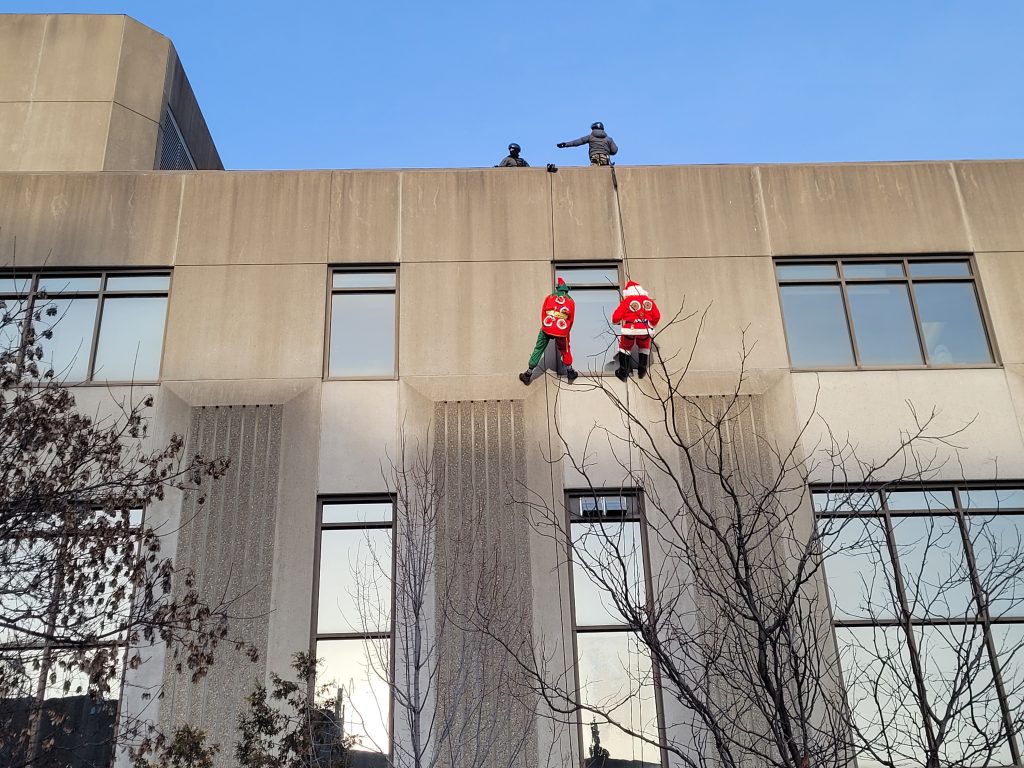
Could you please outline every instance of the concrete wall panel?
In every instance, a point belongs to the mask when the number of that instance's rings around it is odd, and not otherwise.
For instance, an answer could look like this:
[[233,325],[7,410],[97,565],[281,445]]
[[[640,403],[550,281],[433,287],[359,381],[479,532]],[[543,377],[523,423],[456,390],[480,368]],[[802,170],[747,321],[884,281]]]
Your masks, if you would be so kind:
[[1024,338],[1021,333],[1024,323],[1024,305],[1021,300],[1024,290],[1024,253],[978,253],[975,257],[978,274],[978,282],[988,310],[990,325],[989,330],[996,340],[1001,361],[1005,363],[1024,363]]
[[[217,173],[189,175],[186,179],[182,209],[177,264],[271,264],[326,263],[331,173]],[[310,297],[304,296],[297,300],[306,301]]]
[[187,76],[172,44],[167,62],[167,74],[165,83],[164,102],[169,105],[199,170],[223,170],[223,165],[212,137]]
[[400,417],[399,382],[348,381],[323,382],[322,395],[318,493],[323,494],[383,493],[386,489],[382,474],[382,464],[385,460],[385,452],[393,450]]
[[978,251],[1024,251],[1024,161],[999,161],[995,162],[955,163],[954,167],[973,236],[974,249]]
[[164,90],[168,59],[171,49],[169,40],[162,35],[126,16],[114,97],[116,103],[156,122],[161,120],[165,103]]
[[0,102],[0,171],[15,170],[20,169],[25,142],[25,131],[31,106],[31,102]]
[[[958,458],[952,447],[935,442],[920,443],[919,454],[924,464],[936,467],[935,480],[1011,478],[1024,476],[1024,442],[1019,424],[1006,416],[1014,413],[1013,401],[1004,371],[995,369],[792,374],[799,421],[811,421],[803,442],[807,452],[829,444],[829,430],[841,443],[849,439],[857,448],[858,455],[872,461],[891,454],[898,446],[902,435],[915,428],[909,403],[923,422],[935,410],[936,415],[930,434],[957,434],[948,442],[962,448]],[[879,473],[880,478],[902,477],[913,471],[895,462],[890,471]],[[829,481],[831,465],[825,463],[815,480]]]
[[176,267],[170,300],[162,373],[164,380],[193,379],[272,379],[321,378],[323,363],[326,271],[323,267],[307,265],[288,266]]
[[944,163],[908,163],[899,164],[761,166],[760,171],[767,212],[768,230],[773,253],[794,255],[966,251],[971,247],[950,167]]
[[554,259],[560,261],[622,259],[622,249],[618,214],[610,168],[591,167],[560,169],[558,173],[550,175],[553,208],[551,213],[555,247]]
[[2,14],[0,18],[0,102],[30,101],[34,90],[42,45],[48,17],[44,15],[16,14]]
[[45,102],[35,101],[31,105],[26,118],[21,154],[16,165],[8,170],[41,171],[94,171],[102,169],[112,104],[108,101],[86,102]]
[[282,415],[282,444],[288,447],[282,454],[278,499],[278,509],[273,558],[273,584],[270,603],[274,618],[270,624],[266,657],[268,673],[289,671],[293,653],[308,649],[312,606],[313,564],[317,545],[316,532],[317,499],[314,491],[317,483],[321,397],[320,382],[308,386],[299,396],[284,405]]
[[550,186],[549,175],[542,169],[488,169],[406,172],[402,176],[401,258],[402,262],[551,260]]
[[55,14],[46,17],[46,27],[32,99],[36,101],[112,101],[114,96],[123,31],[126,17],[114,15],[97,16],[93,15]]
[[152,168],[155,164],[155,160],[159,129],[158,123],[114,102],[111,113],[103,169],[108,171],[133,170],[141,168]]
[[617,168],[629,259],[756,255],[770,253],[764,224],[762,204],[755,168],[746,166],[705,166],[701,167]]
[[[692,371],[738,371],[744,341],[749,349],[748,369],[789,367],[773,267],[770,257],[755,258],[707,259],[651,259],[631,261],[631,278],[641,283],[658,303],[663,317],[658,342],[666,354],[684,350],[687,356],[696,339],[696,346],[691,366]],[[682,307],[684,317],[696,311],[696,316],[670,327],[670,320]],[[699,338],[695,338],[700,316],[706,309],[707,313]]]
[[361,263],[393,262],[399,260],[401,237],[401,207],[403,174],[394,172],[349,172],[332,173],[328,260],[332,263]]
[[[136,174],[18,175],[0,175],[0,264],[11,265],[15,260],[19,266],[41,266],[46,264],[68,266],[169,266],[173,263],[182,177],[177,175]],[[13,248],[17,238],[17,254]]]
[[540,327],[540,305],[550,289],[550,266],[546,262],[520,263],[402,264],[400,302],[399,372],[404,376],[512,373],[524,370]]

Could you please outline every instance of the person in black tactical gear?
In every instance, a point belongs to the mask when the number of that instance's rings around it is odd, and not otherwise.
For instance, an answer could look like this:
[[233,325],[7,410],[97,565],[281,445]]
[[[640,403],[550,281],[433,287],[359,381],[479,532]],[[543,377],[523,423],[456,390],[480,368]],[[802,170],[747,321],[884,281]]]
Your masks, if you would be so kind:
[[594,122],[591,127],[591,133],[578,139],[566,142],[561,142],[555,145],[559,148],[574,147],[588,144],[590,161],[592,166],[610,166],[610,157],[617,154],[617,146],[614,141],[604,130],[603,122]]
[[509,155],[502,160],[496,167],[529,167],[529,164],[520,155],[521,147],[515,143],[511,143],[508,147]]

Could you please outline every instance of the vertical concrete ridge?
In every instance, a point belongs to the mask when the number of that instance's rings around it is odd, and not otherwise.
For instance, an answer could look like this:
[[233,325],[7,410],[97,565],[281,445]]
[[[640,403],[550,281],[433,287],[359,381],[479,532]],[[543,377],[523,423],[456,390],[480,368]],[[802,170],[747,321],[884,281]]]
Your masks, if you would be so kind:
[[115,99],[117,92],[117,84],[123,56],[126,19],[122,14],[121,19],[121,27],[120,38],[117,61],[115,68],[113,80],[113,87],[111,95],[111,109],[108,115],[106,133],[106,140],[104,144],[100,165],[101,169],[107,169],[107,159],[110,149],[111,128],[113,121],[113,106],[116,102]]
[[[229,600],[232,618],[230,637],[240,637],[258,649],[259,661],[254,664],[232,648],[230,642],[219,645],[217,661],[204,679],[192,684],[188,670],[177,675],[173,658],[168,658],[165,667],[166,704],[161,714],[161,724],[168,730],[185,723],[203,722],[212,742],[228,746],[234,741],[236,719],[244,697],[265,674],[274,543],[281,444],[281,405],[234,406],[194,406],[190,430],[191,449],[209,458],[226,458],[230,462],[226,474],[217,481],[203,483],[200,489],[187,492],[183,501],[183,525],[178,544],[177,563],[191,570],[203,600]],[[217,765],[230,766],[230,750],[224,751]]]

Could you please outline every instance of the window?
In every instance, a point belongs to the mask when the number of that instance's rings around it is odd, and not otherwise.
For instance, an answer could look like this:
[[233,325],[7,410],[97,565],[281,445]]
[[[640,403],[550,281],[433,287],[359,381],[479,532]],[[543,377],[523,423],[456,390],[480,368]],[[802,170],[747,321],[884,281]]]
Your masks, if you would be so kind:
[[983,319],[970,259],[965,257],[918,258],[882,257],[867,259],[776,261],[776,268],[791,363],[794,368],[862,368],[896,366],[971,366],[992,364],[994,359]]
[[397,272],[393,269],[360,269],[337,269],[332,272],[330,319],[330,326],[327,345],[327,377],[332,378],[395,378],[396,372],[397,299]]
[[[7,765],[34,760],[77,768],[108,764],[113,754],[113,743],[121,689],[128,627],[132,625],[132,592],[128,566],[137,562],[141,510],[133,510],[125,515],[97,511],[95,526],[90,535],[90,521],[74,522],[74,531],[61,526],[0,540],[0,554],[7,577],[0,590],[3,615],[15,623],[0,629],[0,731],[26,735],[32,712],[40,712],[39,738],[7,741],[0,745],[0,761]],[[90,689],[90,669],[98,674],[107,690]]]
[[[618,721],[655,739],[660,729],[655,676],[650,655],[643,641],[631,630],[610,595],[628,596],[629,604],[639,606],[646,604],[648,587],[644,534],[636,495],[628,492],[570,492],[568,496],[572,560],[572,579],[578,694],[582,703],[608,708]],[[618,764],[640,766],[660,766],[663,760],[658,748],[625,733],[596,717],[580,724],[585,765],[603,765],[599,749]]]
[[[389,686],[391,622],[393,593],[392,551],[394,503],[389,497],[332,500],[321,502],[314,616],[314,653],[321,662],[316,686],[329,685],[340,703],[342,733],[357,737],[356,751],[387,755],[390,748],[390,699]],[[359,758],[354,764],[373,764]]]
[[[814,492],[813,497],[826,554],[826,571],[843,673],[854,718],[880,751],[874,758],[893,759],[896,765],[918,765],[910,759],[927,739],[913,689],[918,684],[926,689],[936,710],[943,712],[951,701],[958,708],[947,729],[943,764],[1004,765],[1020,762],[1022,745],[1018,733],[1024,686],[1024,569],[1018,567],[1024,552],[1024,487],[919,486],[912,488],[862,493]],[[983,745],[995,746],[991,762],[985,763]],[[866,756],[859,759],[861,768],[880,765]],[[968,690],[962,685],[969,677],[973,681]]]
[[9,305],[13,302],[29,301],[35,309],[52,308],[57,312],[52,317],[44,311],[40,325],[53,331],[52,339],[43,341],[45,361],[62,381],[135,382],[157,381],[159,377],[170,277],[169,273],[77,272],[73,273],[45,273],[0,279],[0,299]]
[[[571,346],[575,368],[584,373],[598,374],[611,372],[617,365],[614,359],[617,348],[617,336],[609,320],[620,300],[619,290],[620,278],[618,264],[607,265],[556,265],[555,270],[555,282],[560,277],[569,285],[576,308],[576,317],[571,332]],[[552,370],[557,364],[561,373],[561,363],[556,355],[546,361]],[[553,343],[548,350],[548,355],[554,355]]]

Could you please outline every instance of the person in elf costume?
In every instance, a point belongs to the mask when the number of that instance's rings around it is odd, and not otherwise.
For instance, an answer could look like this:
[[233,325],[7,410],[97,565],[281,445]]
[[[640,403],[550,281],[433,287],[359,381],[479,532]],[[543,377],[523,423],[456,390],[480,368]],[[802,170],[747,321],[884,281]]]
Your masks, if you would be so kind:
[[619,349],[617,356],[619,365],[615,372],[616,377],[623,381],[627,380],[632,349],[635,341],[639,354],[637,372],[638,378],[643,379],[647,372],[650,350],[655,328],[660,321],[661,314],[656,304],[649,296],[642,286],[634,281],[628,281],[623,291],[623,298],[611,317],[611,323],[621,325]]
[[575,303],[569,295],[569,286],[559,276],[554,293],[545,298],[541,311],[541,329],[538,335],[534,351],[530,357],[527,370],[519,375],[519,379],[526,385],[530,384],[533,370],[539,363],[549,342],[554,339],[558,351],[566,368],[566,377],[571,384],[579,374],[572,368],[572,359],[569,336],[575,316]]

